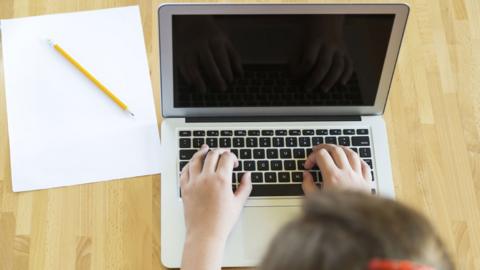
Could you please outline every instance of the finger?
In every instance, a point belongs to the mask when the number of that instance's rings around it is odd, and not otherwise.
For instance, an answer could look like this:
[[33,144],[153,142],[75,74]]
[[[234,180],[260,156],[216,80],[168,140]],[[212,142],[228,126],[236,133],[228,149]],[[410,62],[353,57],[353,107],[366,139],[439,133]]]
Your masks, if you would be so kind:
[[200,58],[201,64],[205,71],[205,73],[210,81],[216,89],[220,90],[224,90],[226,89],[226,85],[223,79],[216,62],[210,49],[209,47],[205,52],[200,55]]
[[227,50],[230,57],[231,64],[236,75],[241,76],[243,76],[243,70],[241,62],[241,58],[239,54],[232,44],[228,42],[227,45]]
[[372,179],[371,171],[369,166],[365,161],[361,160],[361,164],[362,170],[361,168],[363,178],[368,181],[371,181]]
[[250,194],[252,189],[251,176],[251,172],[248,172],[243,175],[240,183],[235,193],[235,196],[239,199],[242,204],[244,204],[248,198]]
[[343,85],[346,85],[348,81],[349,81],[353,74],[354,69],[353,67],[353,63],[352,59],[348,56],[346,56],[344,60],[345,62],[345,66],[344,71],[342,75],[340,80]]
[[318,189],[314,182],[313,177],[310,172],[304,171],[303,173],[303,177],[302,188],[306,196],[310,195],[317,191],[318,191]]
[[319,149],[324,149],[328,151],[335,163],[338,168],[342,169],[351,167],[345,152],[341,147],[335,145],[329,144],[322,144],[314,146],[314,150]]
[[192,85],[193,83],[192,79],[190,75],[189,69],[191,65],[187,63],[184,63],[179,66],[180,73],[188,85]]
[[[199,150],[192,157],[189,163],[187,164],[189,169],[189,174],[191,175],[195,175],[199,174],[202,170],[202,169],[206,154],[207,154],[209,149],[208,145],[204,144],[203,144]],[[186,165],[184,168],[187,167]]]
[[215,172],[216,170],[220,155],[224,153],[225,151],[229,151],[229,150],[219,148],[221,149],[216,149],[209,152],[206,157],[205,160],[202,172]]
[[193,66],[190,70],[189,68],[190,77],[192,81],[192,84],[196,90],[202,93],[205,93],[206,91],[206,85],[202,75],[201,74],[199,69],[198,66]]
[[213,54],[215,58],[216,63],[217,63],[219,68],[222,75],[226,80],[229,83],[233,81],[233,74],[232,69],[227,51],[227,50],[223,43],[219,44],[218,43],[214,45],[215,47],[213,50]]
[[309,170],[314,166],[311,164],[317,164],[321,172],[322,178],[325,179],[329,178],[328,176],[334,173],[338,169],[330,154],[329,154],[327,150],[323,149],[320,149],[311,153],[305,164],[305,169]]
[[299,65],[298,64],[296,75],[308,74],[314,67],[318,60],[319,53],[321,48],[322,48],[322,44],[320,40],[318,39],[317,39],[313,41],[305,48],[305,50],[298,63]]
[[216,172],[231,180],[233,169],[238,163],[237,157],[232,153],[228,151],[221,153],[220,157],[216,170]]
[[182,191],[183,191],[185,187],[188,183],[189,179],[189,164],[186,164],[182,170],[181,172],[180,179],[180,187]]
[[332,64],[334,54],[333,50],[327,47],[323,47],[321,50],[316,62],[315,66],[306,82],[305,87],[306,91],[311,91],[318,86],[319,86],[330,69]]
[[344,70],[344,61],[343,56],[338,53],[336,53],[333,59],[333,62],[329,71],[320,85],[321,90],[325,92],[326,92],[330,91],[333,86],[337,83]]
[[357,153],[350,149],[350,148],[343,146],[341,146],[345,152],[350,165],[355,172],[360,173],[361,173],[362,170],[361,165],[361,160]]

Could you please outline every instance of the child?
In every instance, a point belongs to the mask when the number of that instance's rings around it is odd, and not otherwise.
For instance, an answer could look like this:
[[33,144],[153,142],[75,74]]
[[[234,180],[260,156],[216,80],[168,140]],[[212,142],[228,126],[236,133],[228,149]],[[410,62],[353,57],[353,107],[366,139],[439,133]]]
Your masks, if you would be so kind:
[[[368,165],[359,158],[357,154],[348,148],[334,145],[316,145],[304,165],[307,171],[317,164],[321,171],[323,180],[323,190],[319,193],[310,172],[304,172],[303,190],[307,196],[303,216],[287,224],[274,239],[260,267],[264,270],[302,269],[339,270],[450,270],[454,268],[439,238],[428,221],[418,213],[394,201],[368,195],[370,176]],[[231,189],[231,172],[238,162],[236,157],[226,149],[208,150],[208,146],[204,145],[184,168],[181,177],[181,186],[183,197],[186,227],[186,237],[182,262],[182,269],[210,270],[220,269],[224,246],[228,236],[239,216],[252,188],[249,173],[243,176],[241,183],[234,194]]]

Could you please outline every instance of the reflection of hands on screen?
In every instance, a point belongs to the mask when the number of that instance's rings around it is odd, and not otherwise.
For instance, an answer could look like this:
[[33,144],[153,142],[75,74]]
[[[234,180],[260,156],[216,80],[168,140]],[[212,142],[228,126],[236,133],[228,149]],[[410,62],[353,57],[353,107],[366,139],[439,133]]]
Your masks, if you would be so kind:
[[188,27],[188,31],[182,31],[184,42],[178,43],[183,45],[179,49],[179,68],[180,72],[189,85],[195,89],[204,92],[209,88],[223,91],[227,89],[228,83],[232,82],[236,76],[241,76],[243,72],[241,64],[240,56],[226,35],[215,23],[212,17],[204,21],[194,22]]
[[353,74],[353,63],[345,48],[344,44],[335,42],[331,40],[326,40],[321,38],[317,38],[307,42],[307,46],[303,53],[293,66],[293,74],[297,77],[305,78],[305,91],[311,91],[317,88],[324,92],[328,92],[335,84],[339,82],[344,85],[346,84]]
[[348,53],[343,34],[344,20],[344,16],[327,16],[325,17],[317,17],[307,21],[306,27],[307,29],[306,45],[293,61],[292,66],[292,73],[295,77],[300,78],[305,81],[304,87],[306,91],[311,91],[314,89],[319,89],[325,93],[331,90],[334,85],[338,83],[345,85],[351,77],[353,73],[353,62]]

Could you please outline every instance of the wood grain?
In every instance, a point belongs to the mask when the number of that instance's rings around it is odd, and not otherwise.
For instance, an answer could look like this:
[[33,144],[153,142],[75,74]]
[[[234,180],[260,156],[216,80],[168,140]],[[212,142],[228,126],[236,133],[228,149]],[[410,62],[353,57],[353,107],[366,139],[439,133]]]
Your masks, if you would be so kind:
[[[480,43],[480,2],[476,0],[414,0],[408,2],[412,8],[385,115],[388,130],[395,186],[398,199],[419,210],[429,217],[447,244],[459,269],[467,270],[480,269]],[[160,262],[160,176],[152,176],[34,192],[12,193],[3,74],[3,63],[0,58],[0,153],[0,269],[163,269]],[[158,49],[156,8],[161,1],[137,0],[77,0],[59,1],[37,0],[0,0],[0,19],[139,4],[141,8],[147,50],[158,115],[160,120]],[[292,4],[298,1],[283,1]]]

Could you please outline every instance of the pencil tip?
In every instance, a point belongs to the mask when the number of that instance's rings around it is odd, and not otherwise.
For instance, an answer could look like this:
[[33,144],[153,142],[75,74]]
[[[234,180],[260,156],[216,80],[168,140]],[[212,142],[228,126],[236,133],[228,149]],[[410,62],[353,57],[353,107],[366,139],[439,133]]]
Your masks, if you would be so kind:
[[135,117],[135,116],[131,111],[127,110],[127,112],[131,115],[129,116]]

